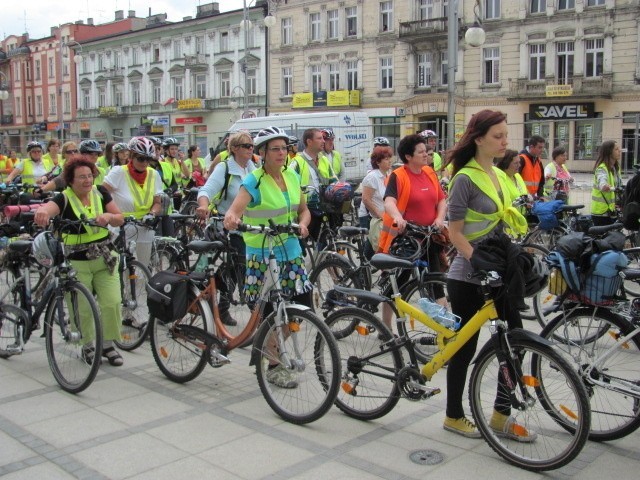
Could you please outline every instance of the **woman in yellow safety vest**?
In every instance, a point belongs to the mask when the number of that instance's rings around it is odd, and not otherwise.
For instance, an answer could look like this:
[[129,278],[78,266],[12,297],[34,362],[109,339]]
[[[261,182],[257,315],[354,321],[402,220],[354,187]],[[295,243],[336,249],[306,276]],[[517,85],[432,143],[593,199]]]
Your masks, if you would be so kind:
[[[457,251],[457,255],[452,262],[448,272],[447,286],[452,312],[460,317],[462,326],[480,309],[484,302],[483,296],[479,291],[477,281],[467,276],[474,271],[470,261],[479,242],[486,239],[502,237],[505,224],[517,233],[526,228],[526,219],[511,205],[512,200],[506,180],[494,163],[494,159],[505,157],[508,131],[505,114],[490,110],[482,110],[472,117],[464,134],[449,154],[453,167],[453,176],[448,200],[449,206],[449,237]],[[475,335],[454,356],[450,361],[447,373],[447,402],[444,429],[471,438],[480,438],[480,434],[474,424],[466,418],[462,403],[462,399],[468,368],[476,350],[478,335]],[[515,431],[519,433],[518,440],[528,442],[535,440],[535,432],[528,432],[513,419],[508,408],[502,407],[500,411],[494,410],[490,423],[492,428],[505,435],[513,436]],[[519,311],[506,300],[506,295],[501,295],[496,300],[496,307],[511,328],[522,327]]]
[[56,139],[50,139],[47,144],[46,148],[46,152],[43,156],[43,160],[49,160],[54,166],[58,166],[62,168],[64,164],[64,158],[60,154],[61,144],[60,140]]
[[620,167],[619,163],[621,155],[621,150],[619,145],[614,140],[607,140],[601,145],[598,151],[598,155],[594,169],[594,181],[592,190],[591,207],[592,218],[595,226],[606,225],[612,224],[616,219],[616,189],[622,185],[620,174]]
[[[302,237],[307,237],[310,215],[302,192],[298,174],[286,166],[288,135],[281,128],[270,127],[260,131],[253,141],[263,160],[263,166],[247,175],[234,201],[225,215],[224,226],[229,231],[237,230],[241,220],[250,225],[269,225],[269,219],[277,224],[298,223]],[[274,245],[274,253],[280,265],[280,280],[285,293],[293,294],[292,301],[311,307],[311,287],[305,266],[299,239],[283,233]],[[246,249],[247,266],[245,284],[245,291],[249,300],[257,299],[264,278],[268,271],[269,251],[263,234],[251,233],[243,233]],[[280,365],[274,365],[267,374],[267,381],[283,388],[292,388],[297,385],[294,373]],[[262,313],[266,317],[272,309],[269,302]]]
[[41,144],[36,141],[32,141],[27,144],[27,151],[28,157],[19,162],[14,168],[5,181],[10,184],[16,177],[20,175],[23,184],[38,185],[48,180],[46,176],[53,168],[53,163],[48,159],[43,159],[43,152]]
[[[117,268],[118,257],[111,246],[108,229],[84,225],[76,227],[69,227],[69,231],[63,234],[65,249],[71,252],[68,257],[79,281],[97,295],[103,332],[103,345],[102,354],[112,366],[121,366],[124,360],[115,348],[114,341],[120,340],[121,316],[121,298],[119,278]],[[78,220],[82,217],[93,221],[101,227],[122,225],[125,219],[109,193],[104,187],[94,185],[94,178],[98,173],[95,163],[81,158],[66,162],[62,173],[67,185],[64,191],[38,209],[35,216],[35,222],[44,228],[48,225],[50,218],[60,215],[63,219]],[[94,346],[89,342],[83,349],[83,356],[88,363],[94,362]]]

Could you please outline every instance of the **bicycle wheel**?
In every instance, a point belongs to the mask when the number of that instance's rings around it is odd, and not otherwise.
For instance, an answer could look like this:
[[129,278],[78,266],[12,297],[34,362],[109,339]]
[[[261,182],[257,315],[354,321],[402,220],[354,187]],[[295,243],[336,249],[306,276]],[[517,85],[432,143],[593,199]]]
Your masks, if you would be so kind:
[[[637,335],[625,342],[619,341],[622,337],[632,332],[635,327],[629,321],[603,308],[586,307],[574,310],[564,318],[560,317],[552,322],[542,331],[541,336],[550,340],[569,362],[573,363],[584,382],[590,398],[592,419],[589,440],[604,441],[619,439],[640,428],[640,339]],[[599,357],[610,351],[602,362],[598,361]]]
[[122,293],[122,315],[121,340],[115,341],[115,344],[121,349],[125,351],[132,351],[142,345],[148,334],[149,324],[148,318],[147,295],[146,287],[150,279],[151,275],[147,267],[138,261],[134,260],[128,262],[127,267],[120,274],[122,277],[121,281],[123,286]]
[[207,356],[205,350],[200,346],[203,342],[201,335],[197,335],[198,331],[210,332],[209,325],[213,325],[210,309],[204,301],[200,300],[194,303],[195,296],[194,292],[189,292],[187,299],[189,305],[193,304],[190,309],[184,317],[174,322],[164,323],[154,317],[150,318],[150,338],[152,354],[158,367],[166,377],[177,383],[184,383],[194,379],[202,372],[207,362]]
[[[53,376],[63,390],[72,393],[78,393],[86,389],[96,377],[100,364],[103,334],[97,306],[94,297],[86,287],[78,282],[71,281],[62,287],[64,298],[54,295],[47,305],[44,324],[47,357]],[[92,359],[84,354],[84,348],[92,347],[94,351]]]
[[[479,430],[494,451],[507,461],[521,468],[533,471],[545,471],[559,468],[567,464],[577,456],[586,442],[590,423],[590,415],[587,395],[580,379],[569,363],[550,347],[535,340],[510,337],[509,342],[510,348],[516,355],[521,374],[511,396],[504,389],[498,387],[499,372],[510,371],[511,381],[516,381],[512,367],[501,364],[494,348],[484,348],[478,355],[470,378],[469,389],[470,405],[474,420]],[[496,404],[511,409],[511,428],[507,427],[507,434],[492,428]],[[519,408],[510,408],[516,401]]]
[[[628,267],[634,269],[640,269],[640,247],[633,248],[629,248],[622,251],[626,255],[630,262]],[[625,279],[623,284],[625,292],[630,295],[634,297],[640,297],[640,280],[633,281]]]
[[361,309],[348,307],[336,311],[326,318],[326,323],[336,338],[340,352],[342,373],[341,388],[336,399],[336,406],[348,416],[362,420],[372,420],[384,416],[394,408],[400,399],[400,394],[396,376],[403,367],[403,359],[399,349],[381,352],[381,345],[394,338],[391,331],[371,313]]
[[164,244],[160,243],[154,247],[150,261],[149,270],[152,275],[161,271],[168,271],[185,270],[186,268],[183,264],[178,251],[174,245],[170,244]]
[[28,317],[24,311],[15,305],[3,304],[0,307],[0,358],[7,358],[21,352],[20,346],[22,341],[26,342],[29,334],[30,324]]
[[[446,278],[444,274],[428,274],[423,281],[412,279],[401,288],[401,298],[415,307],[419,309],[418,300],[421,298],[428,298],[431,302],[444,303],[450,309],[449,299],[447,291]],[[427,363],[438,350],[436,339],[436,332],[431,329],[422,323],[414,319],[410,320],[398,325],[399,329],[406,329],[407,335],[415,341],[414,347],[416,355],[419,361],[423,363]],[[444,292],[444,296],[440,295]]]
[[554,248],[559,238],[569,233],[566,228],[558,226],[553,228],[550,230],[544,230],[537,227],[530,231],[525,237],[522,243],[524,245],[537,245],[549,250]]
[[[542,297],[541,295],[535,295],[532,297],[526,297],[524,300],[529,309],[520,312],[521,318],[524,320],[538,320],[539,322],[536,312],[535,303],[541,301]],[[539,245],[531,244],[523,244],[522,246],[523,250],[537,257],[541,260],[545,259],[549,253],[549,250]],[[544,324],[542,324],[543,328]]]
[[[256,371],[259,387],[269,406],[280,416],[291,423],[304,424],[317,420],[327,412],[335,401],[340,383],[340,356],[336,342],[327,326],[310,311],[290,307],[286,309],[287,319],[286,326],[276,326],[274,314],[264,320],[256,335],[253,345],[252,356],[256,366]],[[284,386],[273,377],[275,372],[285,374],[288,384]]]
[[314,286],[313,295],[313,306],[316,311],[321,311],[326,300],[327,293],[338,285],[351,288],[362,289],[363,287],[362,282],[352,264],[348,262],[345,258],[335,254],[329,254],[312,270],[309,276],[310,281]]

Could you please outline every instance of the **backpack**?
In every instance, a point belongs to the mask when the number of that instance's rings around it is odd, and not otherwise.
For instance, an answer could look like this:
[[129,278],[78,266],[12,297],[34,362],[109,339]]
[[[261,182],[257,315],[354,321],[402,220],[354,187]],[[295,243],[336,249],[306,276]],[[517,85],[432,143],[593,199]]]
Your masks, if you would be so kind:
[[635,175],[626,185],[622,200],[622,220],[624,228],[631,230],[640,230],[640,175]]

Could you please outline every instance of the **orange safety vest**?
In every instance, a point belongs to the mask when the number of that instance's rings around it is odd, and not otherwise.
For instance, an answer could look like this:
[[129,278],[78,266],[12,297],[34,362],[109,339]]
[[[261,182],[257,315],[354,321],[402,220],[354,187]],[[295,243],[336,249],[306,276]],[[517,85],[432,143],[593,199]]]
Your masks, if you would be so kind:
[[[404,215],[409,201],[411,188],[410,185],[410,178],[404,166],[394,169],[396,177],[398,197],[397,202],[397,207],[400,213]],[[393,225],[394,221],[392,217],[385,212],[383,216],[383,224],[380,235],[378,247],[378,252],[383,253],[388,253],[391,244],[394,238],[398,235],[398,231],[397,227]],[[437,191],[439,188],[439,182],[436,174],[432,167],[428,166],[424,166],[422,170],[429,178]]]
[[539,160],[535,165],[527,155],[519,154],[519,156],[523,162],[523,167],[521,173],[521,177],[523,178],[529,194],[534,195],[538,195],[539,187],[543,177],[543,173],[542,164]]

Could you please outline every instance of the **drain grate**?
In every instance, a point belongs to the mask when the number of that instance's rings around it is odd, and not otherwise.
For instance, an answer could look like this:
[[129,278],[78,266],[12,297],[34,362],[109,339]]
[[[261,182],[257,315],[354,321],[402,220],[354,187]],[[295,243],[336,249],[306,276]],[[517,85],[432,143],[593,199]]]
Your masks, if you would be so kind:
[[409,454],[410,460],[415,463],[421,465],[435,465],[443,462],[444,458],[443,454],[437,451],[433,450],[416,450]]

